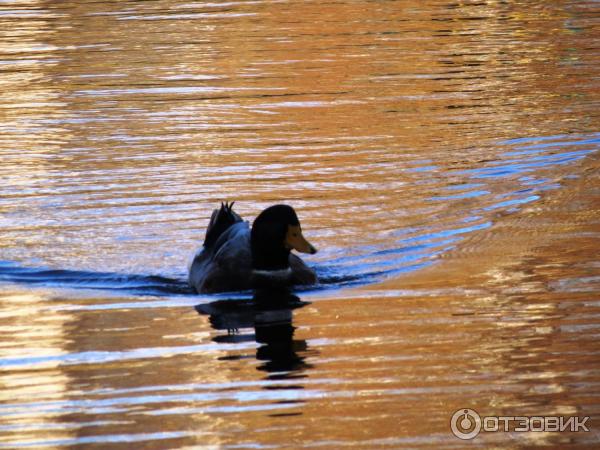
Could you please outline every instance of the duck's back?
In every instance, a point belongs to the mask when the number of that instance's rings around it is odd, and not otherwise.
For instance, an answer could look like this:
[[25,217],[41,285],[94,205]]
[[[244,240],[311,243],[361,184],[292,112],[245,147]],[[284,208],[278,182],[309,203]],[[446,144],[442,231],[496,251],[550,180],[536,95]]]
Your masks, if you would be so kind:
[[241,290],[249,289],[252,270],[252,260],[250,244],[250,228],[247,222],[240,221],[232,225],[220,235],[214,244],[209,247],[205,247],[195,256],[189,271],[189,283],[199,293]]

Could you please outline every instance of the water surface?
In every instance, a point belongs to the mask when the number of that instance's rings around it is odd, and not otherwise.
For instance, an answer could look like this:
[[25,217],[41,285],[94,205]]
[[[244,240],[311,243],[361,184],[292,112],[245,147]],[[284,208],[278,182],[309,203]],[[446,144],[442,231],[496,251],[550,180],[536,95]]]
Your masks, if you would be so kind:
[[[591,433],[487,433],[472,442],[482,448],[550,445],[594,448],[598,441],[600,263],[598,259],[600,144],[598,4],[593,1],[510,2],[374,1],[293,2],[97,1],[0,1],[0,448],[288,448],[311,447],[336,448],[460,448],[465,444],[450,433],[449,419],[458,408],[474,408],[483,415],[591,416]],[[321,276],[318,287],[256,300],[251,293],[193,296],[185,283],[187,263],[201,242],[213,207],[235,199],[238,213],[250,220],[270,203],[287,202],[297,209],[306,235],[321,251],[307,260]]]

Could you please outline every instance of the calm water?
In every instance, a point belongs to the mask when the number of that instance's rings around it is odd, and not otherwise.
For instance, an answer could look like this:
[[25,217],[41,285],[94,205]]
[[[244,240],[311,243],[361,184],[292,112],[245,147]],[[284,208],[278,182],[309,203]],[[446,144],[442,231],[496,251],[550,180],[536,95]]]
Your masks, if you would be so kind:
[[[600,58],[599,3],[591,0],[537,1],[236,1],[86,1],[0,0],[0,448],[419,448],[461,448],[467,444],[450,434],[450,418],[458,408],[473,408],[483,416],[590,416],[588,433],[482,433],[470,444],[481,448],[546,446],[596,448],[600,440]],[[306,235],[321,251],[307,260],[320,274],[321,285],[263,303],[248,294],[193,296],[185,285],[187,263],[201,241],[213,207],[235,199],[239,214],[250,220],[267,205],[282,201],[296,206]]]

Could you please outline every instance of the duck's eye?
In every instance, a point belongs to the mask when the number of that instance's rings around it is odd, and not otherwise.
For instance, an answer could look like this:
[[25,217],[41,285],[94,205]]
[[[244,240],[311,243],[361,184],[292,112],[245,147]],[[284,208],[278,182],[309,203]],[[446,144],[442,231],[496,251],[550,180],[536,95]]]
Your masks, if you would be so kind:
[[294,237],[298,237],[298,233],[292,233],[293,238]]

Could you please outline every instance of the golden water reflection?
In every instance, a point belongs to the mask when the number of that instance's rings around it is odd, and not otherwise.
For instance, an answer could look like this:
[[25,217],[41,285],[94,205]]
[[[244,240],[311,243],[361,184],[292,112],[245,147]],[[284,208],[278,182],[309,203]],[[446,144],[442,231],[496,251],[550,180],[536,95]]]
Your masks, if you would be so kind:
[[[598,221],[597,29],[594,2],[414,2],[238,2],[216,3],[163,0],[155,2],[54,2],[30,0],[0,3],[0,330],[0,447],[180,448],[215,447],[462,447],[449,431],[449,418],[458,408],[474,408],[482,414],[592,416],[592,433],[483,434],[471,443],[482,448],[572,444],[593,449],[597,442]],[[247,296],[208,298],[188,295],[180,282],[216,203],[233,199],[244,219],[252,219],[268,203],[289,202],[297,208],[307,235],[323,250],[310,260],[326,283],[322,290],[299,292],[292,305],[260,307]]]

